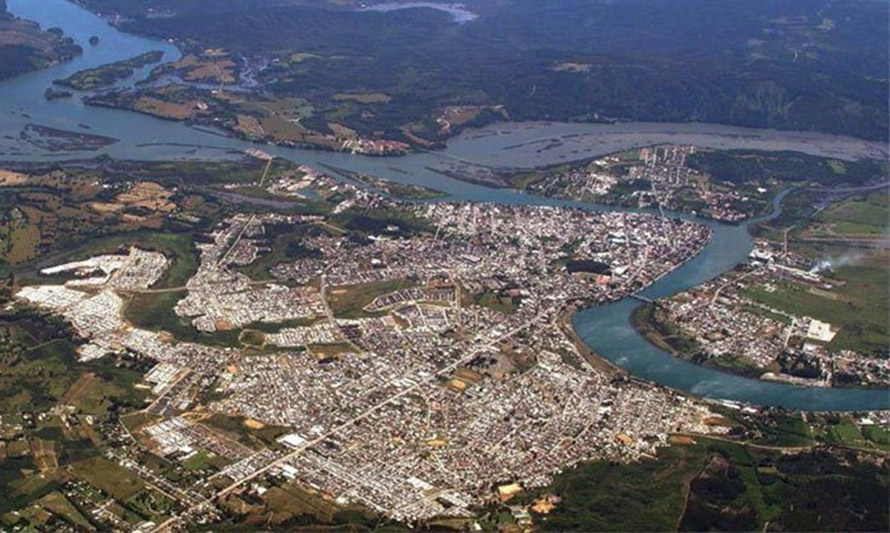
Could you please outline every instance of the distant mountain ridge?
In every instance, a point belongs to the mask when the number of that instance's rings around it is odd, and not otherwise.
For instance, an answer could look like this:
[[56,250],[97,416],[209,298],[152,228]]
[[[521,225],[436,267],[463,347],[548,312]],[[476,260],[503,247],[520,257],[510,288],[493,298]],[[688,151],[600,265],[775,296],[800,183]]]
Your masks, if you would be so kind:
[[[719,3],[708,0],[623,0],[619,2],[512,0],[463,2],[467,8],[480,16],[472,22],[458,25],[447,14],[425,9],[406,9],[383,13],[359,12],[352,4],[304,0],[195,0],[184,5],[170,0],[80,0],[93,11],[126,13],[123,29],[156,37],[173,38],[193,49],[224,48],[239,57],[272,60],[254,76],[262,90],[277,97],[300,98],[312,105],[314,111],[300,122],[323,132],[332,122],[363,135],[433,143],[454,134],[471,114],[475,124],[509,117],[515,120],[713,122],[743,126],[819,131],[876,140],[888,139],[888,15],[885,2],[764,0]],[[374,101],[345,101],[343,95],[370,95]]]
[[82,53],[82,49],[73,40],[62,35],[61,31],[42,29],[35,23],[19,19],[8,12],[6,0],[0,0],[0,79],[4,79],[70,59]]

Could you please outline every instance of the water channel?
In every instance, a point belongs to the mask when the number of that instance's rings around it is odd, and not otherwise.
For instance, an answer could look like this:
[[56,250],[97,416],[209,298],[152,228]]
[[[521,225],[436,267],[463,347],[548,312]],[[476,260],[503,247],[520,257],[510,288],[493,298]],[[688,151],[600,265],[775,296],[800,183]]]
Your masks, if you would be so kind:
[[[245,149],[256,146],[233,138],[136,113],[86,106],[77,98],[46,101],[42,95],[52,81],[82,69],[126,59],[151,50],[165,51],[164,61],[176,60],[181,53],[171,44],[122,33],[97,16],[65,0],[7,0],[10,13],[38,22],[44,27],[60,27],[84,48],[84,55],[66,63],[0,82],[0,161],[58,161],[89,158],[104,154],[120,159],[147,160],[216,159],[240,157]],[[635,147],[661,143],[686,143],[718,148],[742,148],[797,151],[840,158],[888,157],[885,144],[816,133],[750,129],[710,124],[665,124],[629,123],[612,125],[543,123],[498,124],[465,133],[452,140],[442,153],[420,153],[398,158],[378,158],[268,146],[261,146],[268,153],[319,168],[324,164],[399,182],[425,185],[449,194],[449,199],[519,204],[575,205],[594,210],[610,210],[614,208],[544,199],[508,190],[489,188],[453,179],[433,170],[453,162],[500,167],[533,167],[586,158]],[[635,331],[628,320],[638,301],[625,299],[609,305],[580,311],[572,319],[579,336],[598,354],[638,377],[703,397],[806,410],[869,410],[890,408],[890,390],[806,388],[739,377],[679,360],[654,346]],[[753,244],[746,225],[733,226],[704,221],[713,228],[713,238],[700,255],[642,291],[642,295],[651,298],[667,296],[712,279],[745,260]],[[29,124],[113,137],[119,140],[103,149],[89,152],[50,152],[26,143],[18,134]],[[101,38],[96,48],[87,43],[92,34]],[[778,211],[780,198],[773,204]]]

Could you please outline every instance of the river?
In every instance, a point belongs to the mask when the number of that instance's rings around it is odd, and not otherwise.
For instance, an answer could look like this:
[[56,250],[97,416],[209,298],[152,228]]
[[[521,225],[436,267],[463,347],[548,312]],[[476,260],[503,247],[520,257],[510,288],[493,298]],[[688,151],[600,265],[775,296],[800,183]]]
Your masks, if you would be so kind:
[[[135,113],[85,106],[76,98],[46,101],[42,94],[52,81],[82,69],[126,59],[151,50],[165,51],[164,61],[176,60],[181,54],[173,45],[119,32],[97,16],[65,0],[7,0],[11,13],[38,22],[44,27],[59,27],[84,47],[84,55],[73,61],[0,82],[0,159],[22,161],[60,161],[106,154],[124,160],[217,159],[239,157],[250,143]],[[312,166],[328,165],[399,182],[423,185],[448,193],[448,199],[520,204],[576,205],[593,210],[614,210],[614,208],[544,199],[508,190],[487,188],[449,178],[434,170],[458,163],[512,168],[540,166],[602,155],[625,149],[666,142],[695,144],[718,148],[755,148],[769,150],[791,150],[842,158],[887,157],[887,147],[879,143],[815,133],[749,129],[709,124],[664,124],[630,123],[612,125],[592,124],[523,123],[495,125],[461,134],[441,153],[417,153],[401,158],[378,158],[268,146],[262,147],[266,152]],[[581,338],[601,356],[641,378],[703,397],[806,410],[866,410],[890,408],[890,392],[883,390],[805,388],[738,377],[676,359],[649,343],[630,326],[629,317],[638,302],[629,299],[576,313],[572,321]],[[653,298],[670,295],[715,277],[744,261],[753,244],[747,227],[705,222],[714,229],[713,239],[697,257],[647,288],[642,295]],[[92,152],[47,152],[27,143],[18,136],[27,123],[114,137],[118,142]],[[100,45],[92,48],[87,41],[92,34],[100,37]]]

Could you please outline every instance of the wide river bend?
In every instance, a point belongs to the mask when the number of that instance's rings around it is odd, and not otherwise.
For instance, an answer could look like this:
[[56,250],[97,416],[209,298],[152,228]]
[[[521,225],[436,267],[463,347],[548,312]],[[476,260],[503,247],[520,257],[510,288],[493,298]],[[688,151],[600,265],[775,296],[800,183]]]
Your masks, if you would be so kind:
[[[165,51],[164,61],[176,60],[181,53],[171,44],[122,33],[97,16],[65,0],[7,0],[10,13],[38,22],[44,27],[60,27],[84,48],[85,54],[76,60],[0,82],[0,161],[61,161],[107,154],[114,158],[136,160],[219,159],[238,157],[252,144],[211,132],[134,113],[85,106],[76,98],[47,101],[42,96],[54,79],[65,77],[76,71],[127,58],[152,50]],[[588,158],[630,148],[662,143],[686,143],[717,148],[744,148],[770,150],[791,150],[846,159],[865,157],[888,158],[887,145],[817,133],[751,129],[709,124],[667,124],[631,123],[608,125],[545,123],[498,124],[465,133],[451,141],[442,153],[417,153],[401,158],[377,158],[267,146],[261,148],[271,154],[312,166],[328,165],[395,181],[429,186],[447,193],[450,200],[524,204],[571,205],[593,210],[614,210],[608,207],[550,200],[501,189],[494,189],[455,180],[435,171],[456,164],[526,168]],[[573,316],[573,325],[581,337],[595,352],[635,376],[702,397],[805,410],[863,410],[890,409],[890,390],[806,388],[739,377],[673,358],[637,333],[628,320],[639,303],[629,298],[604,306],[580,311]],[[732,226],[706,221],[713,229],[713,239],[697,257],[645,289],[641,295],[651,298],[668,296],[718,276],[746,259],[753,243],[746,225]],[[49,152],[29,144],[18,135],[29,124],[109,136],[120,140],[100,150],[88,152]],[[100,44],[92,48],[87,41],[93,35],[100,37]]]

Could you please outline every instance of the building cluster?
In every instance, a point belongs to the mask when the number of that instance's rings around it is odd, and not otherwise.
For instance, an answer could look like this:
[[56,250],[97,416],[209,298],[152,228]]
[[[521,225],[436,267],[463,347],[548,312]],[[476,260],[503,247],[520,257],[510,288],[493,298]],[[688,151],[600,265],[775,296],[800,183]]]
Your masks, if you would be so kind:
[[[442,203],[412,207],[415,214],[437,228],[435,234],[401,238],[378,236],[362,246],[347,246],[343,237],[307,236],[306,245],[322,252],[321,257],[277,266],[273,271],[296,280],[323,269],[322,293],[331,295],[362,284],[414,279],[415,286],[382,294],[363,307],[367,318],[322,318],[311,325],[285,328],[266,337],[266,343],[307,350],[248,357],[229,367],[217,385],[228,394],[209,409],[294,429],[281,441],[289,450],[268,458],[275,471],[343,501],[357,502],[399,519],[420,519],[440,515],[461,515],[493,493],[493,482],[516,483],[529,487],[548,483],[553,473],[583,459],[633,460],[654,452],[672,431],[714,431],[705,408],[657,388],[619,380],[590,367],[559,326],[559,318],[573,300],[606,301],[639,289],[694,255],[708,239],[708,230],[695,224],[642,215],[589,213],[567,209]],[[513,287],[523,302],[509,314],[474,304],[465,294],[467,287],[484,290]],[[596,260],[610,266],[606,277],[569,272],[564,263],[568,261]],[[316,348],[324,344],[346,345],[334,357]],[[246,473],[229,472],[234,484],[254,474],[255,470],[241,469]]]
[[255,260],[260,250],[264,224],[275,223],[312,223],[316,221],[316,217],[248,216],[239,215],[227,221],[209,235],[211,242],[196,244],[200,254],[200,263],[197,273],[185,284],[189,294],[176,304],[175,313],[179,316],[192,318],[193,325],[200,331],[209,332],[239,328],[255,322],[279,322],[295,319],[308,319],[325,314],[325,309],[317,289],[310,286],[291,287],[273,283],[256,283],[233,267],[249,264]]
[[[168,262],[159,260],[155,252],[146,252],[133,248],[127,255],[98,257],[46,270],[45,273],[54,275],[72,271],[76,273],[95,268],[110,274],[84,285],[81,279],[69,280],[63,285],[39,285],[22,287],[15,295],[17,300],[57,314],[68,321],[79,338],[84,341],[78,348],[80,361],[94,360],[112,353],[125,353],[159,363],[145,377],[146,382],[153,386],[152,390],[158,397],[156,404],[182,410],[194,401],[190,388],[182,386],[200,381],[212,381],[220,368],[237,353],[234,349],[213,347],[195,343],[177,342],[166,333],[134,327],[123,319],[124,300],[118,291],[147,290],[163,276]],[[157,265],[152,268],[143,268],[148,264]],[[106,279],[101,285],[99,279]]]
[[[583,167],[575,167],[548,175],[529,186],[533,191],[550,196],[648,208],[658,208],[679,212],[691,212],[725,222],[740,222],[751,215],[750,196],[727,183],[717,184],[708,176],[688,166],[687,159],[697,149],[692,145],[668,145],[640,149],[637,158],[631,159],[614,156],[605,157]],[[766,189],[757,189],[761,193],[766,193]]]
[[355,199],[364,199],[369,197],[369,193],[351,184],[338,181],[325,174],[319,173],[310,167],[301,164],[295,172],[284,173],[264,185],[270,194],[282,196],[297,196],[312,200],[329,197],[338,194],[343,196],[344,207],[351,205]]
[[771,249],[769,243],[758,243],[750,258],[749,264],[729,272],[718,278],[658,303],[661,311],[659,320],[666,322],[693,341],[694,352],[683,355],[719,363],[739,362],[745,367],[761,371],[763,379],[781,380],[808,386],[829,386],[850,383],[850,377],[855,376],[856,383],[872,386],[890,386],[890,363],[884,358],[869,357],[851,350],[833,348],[832,342],[839,331],[838,327],[813,317],[795,314],[766,304],[752,296],[752,292],[761,290],[768,294],[789,286],[834,299],[833,281],[812,269],[811,261],[799,255]]
[[[432,230],[405,234],[384,227],[357,241],[337,231],[308,232],[301,245],[317,252],[271,268],[282,282],[257,282],[238,270],[268,252],[267,225],[332,224],[315,216],[237,215],[223,222],[197,244],[201,262],[173,311],[205,333],[269,322],[281,327],[263,338],[274,349],[253,353],[172,340],[168,334],[131,327],[121,317],[123,301],[113,277],[89,289],[48,284],[20,290],[18,299],[49,309],[70,321],[94,357],[123,350],[158,362],[144,378],[156,397],[146,411],[160,418],[143,429],[159,455],[182,458],[205,449],[231,462],[208,483],[182,490],[191,513],[208,508],[206,497],[238,491],[262,496],[269,474],[283,476],[345,502],[360,503],[396,519],[415,520],[444,515],[469,515],[473,507],[496,495],[495,485],[534,487],[549,483],[556,472],[590,458],[631,462],[656,452],[672,432],[723,432],[703,403],[596,368],[567,334],[566,318],[577,305],[615,300],[636,292],[697,254],[711,235],[704,225],[649,215],[626,213],[593,213],[577,209],[459,203],[387,206],[423,221]],[[206,408],[211,412],[289,428],[277,447],[250,451],[183,415],[194,408],[201,391],[213,391]],[[364,299],[344,317],[336,304],[382,286],[391,288]],[[155,269],[126,284],[148,290],[160,275]],[[485,304],[487,295],[509,298],[515,305],[501,308]],[[366,206],[358,195],[343,200]],[[145,467],[126,459],[137,472]],[[124,261],[107,257],[102,264]]]
[[342,324],[333,320],[317,323],[312,325],[284,328],[275,333],[264,335],[265,342],[272,345],[286,347],[295,347],[315,345],[335,344],[345,342],[347,338],[341,329]]
[[407,153],[410,148],[408,144],[398,141],[382,139],[373,139],[361,137],[346,138],[341,141],[341,151],[357,154],[386,156],[393,155],[403,155]]
[[39,273],[49,276],[73,272],[77,279],[66,281],[65,286],[73,288],[92,288],[106,286],[121,290],[135,290],[146,289],[160,280],[168,266],[168,260],[162,253],[144,250],[132,246],[127,254],[103,255],[43,269]]
[[[515,333],[535,338],[536,365],[524,372],[513,372],[498,380],[465,370],[469,364],[479,357],[502,356],[500,343],[461,350],[447,349],[453,359],[430,365],[419,348],[390,358],[380,353],[343,353],[335,362],[321,365],[304,353],[250,358],[230,379],[229,387],[235,394],[210,408],[256,416],[293,428],[294,432],[281,440],[291,450],[275,457],[277,470],[311,488],[336,497],[341,502],[357,502],[397,519],[412,520],[444,515],[470,515],[470,507],[492,496],[495,485],[517,483],[526,489],[547,484],[553,474],[577,462],[590,459],[637,460],[664,444],[671,431],[711,432],[718,428],[708,425],[710,412],[698,404],[654,387],[615,380],[583,364],[571,366],[558,351],[578,357],[559,329],[543,320]],[[446,379],[463,383],[460,387],[441,385]],[[553,349],[536,352],[545,345]]]
[[411,303],[424,302],[433,302],[443,304],[453,304],[456,300],[457,292],[453,286],[447,286],[438,288],[414,288],[396,291],[377,297],[363,309],[370,312],[382,311]]
[[180,416],[175,416],[161,421],[143,428],[142,431],[151,438],[157,447],[155,451],[161,456],[182,461],[192,457],[201,450],[209,451],[219,457],[235,462],[243,459],[253,453],[251,449],[236,441],[200,423],[193,423]]

